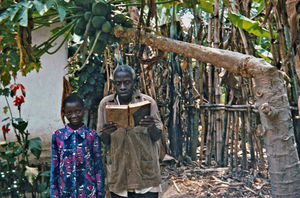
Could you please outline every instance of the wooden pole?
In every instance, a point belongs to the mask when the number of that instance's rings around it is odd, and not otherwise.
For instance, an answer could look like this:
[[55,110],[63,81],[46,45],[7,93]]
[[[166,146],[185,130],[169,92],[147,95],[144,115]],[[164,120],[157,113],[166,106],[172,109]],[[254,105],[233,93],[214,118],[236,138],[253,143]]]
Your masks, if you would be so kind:
[[225,143],[224,154],[224,166],[226,167],[228,164],[228,157],[229,141],[230,129],[232,118],[232,114],[231,112],[227,112],[227,118],[226,133]]
[[242,155],[242,169],[246,170],[247,169],[248,169],[247,157],[246,142],[246,132],[245,121],[245,117],[243,112],[240,113],[241,117],[241,139],[242,143],[241,141]]

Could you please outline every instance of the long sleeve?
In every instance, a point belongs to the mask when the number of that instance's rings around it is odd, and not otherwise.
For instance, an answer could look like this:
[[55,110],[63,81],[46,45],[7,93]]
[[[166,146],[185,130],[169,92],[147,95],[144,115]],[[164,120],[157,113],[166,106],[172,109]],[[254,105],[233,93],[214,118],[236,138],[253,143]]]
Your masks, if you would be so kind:
[[105,184],[105,179],[103,166],[101,153],[100,146],[99,136],[95,132],[94,138],[93,151],[94,163],[94,167],[96,178],[97,186],[96,184],[97,190],[97,197],[104,197],[105,195],[105,188],[104,190]]
[[104,100],[102,100],[99,105],[98,108],[98,113],[97,128],[97,132],[100,133],[100,132],[103,128],[105,121],[105,108],[106,104]]
[[52,136],[51,153],[51,165],[50,182],[50,196],[51,198],[60,196],[59,195],[59,187],[58,183],[59,173],[59,164],[58,147],[57,145],[55,133]]
[[158,108],[157,103],[156,105],[155,99],[154,101],[151,97],[151,116],[153,116],[155,123],[156,128],[160,130],[164,129],[163,128],[163,123],[162,123]]

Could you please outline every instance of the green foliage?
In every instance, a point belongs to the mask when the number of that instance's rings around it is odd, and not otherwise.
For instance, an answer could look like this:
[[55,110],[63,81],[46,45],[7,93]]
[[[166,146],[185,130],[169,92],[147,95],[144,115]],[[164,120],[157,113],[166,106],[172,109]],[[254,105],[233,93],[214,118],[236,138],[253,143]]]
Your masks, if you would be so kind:
[[111,31],[112,27],[110,23],[111,22],[106,21],[102,26],[102,30],[101,28],[102,32],[107,33],[109,33]]
[[26,122],[22,120],[15,120],[18,122],[13,122],[13,127],[22,132],[24,132],[28,125],[28,122]]
[[230,6],[229,0],[223,0],[223,2],[227,7],[231,7]]
[[108,6],[105,1],[99,0],[101,1],[97,1],[93,3],[92,10],[93,15],[106,16],[108,13],[109,15],[110,10]]
[[84,18],[85,17],[80,17],[80,18],[76,20],[76,26],[79,26],[80,28],[85,29],[86,22]]
[[39,15],[43,16],[49,9],[54,8],[58,13],[61,22],[64,21],[65,17],[67,13],[68,6],[69,4],[62,0],[48,0],[44,1],[40,0],[36,0],[32,1],[24,0],[25,1],[21,1],[18,3],[13,2],[15,1],[11,1],[6,10],[0,14],[0,24],[3,23],[8,20],[25,27],[29,26],[28,25],[28,20],[36,11]]
[[76,20],[76,23],[74,27],[74,33],[78,35],[83,35],[85,31],[85,22],[84,18],[80,17],[80,18]]
[[[107,44],[111,44],[115,41],[118,41],[118,39],[114,37],[111,30],[113,29],[115,25],[122,25],[126,27],[132,27],[131,21],[126,17],[126,13],[121,13],[114,5],[108,4],[103,0],[91,0],[87,2],[89,2],[89,6],[85,6],[79,11],[83,14],[74,15],[71,19],[71,23],[75,21],[77,22],[73,29],[73,33],[79,35],[81,40],[84,38],[88,38],[87,49],[88,53],[94,53],[101,56],[107,45]],[[100,31],[100,38],[98,37],[97,41],[95,40],[96,36]],[[76,2],[75,3],[78,7],[83,2]],[[87,24],[92,16],[91,25]],[[92,52],[92,48],[95,42],[95,46]],[[123,20],[112,20],[118,18]],[[112,13],[112,9],[116,11]],[[83,34],[87,31],[87,35]],[[74,12],[78,12],[76,9]],[[86,31],[87,27],[89,29]]]
[[[179,7],[178,8],[184,7],[187,8],[193,8],[195,7],[209,13],[211,13],[213,12],[213,8],[214,0],[185,0],[181,1],[176,1],[162,4],[168,9],[175,5]],[[164,3],[164,0],[159,0],[158,3],[163,1]]]
[[257,36],[262,36],[269,37],[270,35],[269,31],[265,29],[260,27],[258,21],[254,21],[240,14],[234,12],[230,12],[228,16],[231,21],[236,27],[241,28],[252,34],[256,35]]
[[[27,43],[31,41],[26,38],[20,38],[17,34],[23,35],[21,27],[27,28],[26,31],[33,29],[33,20],[37,23],[42,23],[46,26],[50,25],[49,16],[50,15],[58,14],[62,22],[64,20],[65,16],[67,3],[63,1],[49,0],[46,1],[38,0],[31,1],[25,0],[18,3],[14,1],[5,1],[1,4],[0,17],[0,33],[1,31],[0,42],[0,80],[4,86],[10,84],[11,79],[16,77],[18,71],[21,70],[23,75],[25,75],[34,69],[38,71],[40,68],[40,64],[39,60],[40,56],[48,50],[53,42],[47,42],[41,45],[42,49],[35,47],[32,49],[28,47],[30,45],[17,45],[17,43],[24,43],[21,39],[25,39]],[[20,52],[24,52],[21,56]],[[27,54],[23,55],[25,51]],[[22,57],[22,60],[19,58]],[[66,33],[64,32],[60,34]]]
[[94,49],[94,53],[99,55],[102,54],[106,47],[107,43],[107,41],[102,41],[98,40]]
[[80,7],[83,7],[89,9],[91,6],[90,0],[84,0],[86,1],[80,0],[75,0],[75,4]]
[[198,0],[198,5],[201,10],[202,8],[205,12],[212,13],[213,11],[213,5],[214,1],[212,0]]
[[74,28],[74,33],[77,35],[83,35],[85,31],[85,29],[81,27],[79,26],[81,25],[76,24]]
[[99,40],[104,42],[109,40],[111,36],[109,35],[111,34],[107,33],[103,32],[104,33],[101,33]]
[[70,76],[70,83],[72,87],[72,90],[78,93],[84,100],[87,108],[92,111],[97,111],[97,108],[100,101],[103,95],[103,94],[105,79],[103,72],[101,72],[102,65],[101,60],[100,58],[96,56],[92,56],[90,60],[90,63],[82,70],[80,72],[76,72],[74,75]]
[[116,23],[121,24],[125,23],[127,19],[125,15],[123,14],[117,14],[113,17],[113,21]]
[[[39,58],[46,53],[52,54],[58,51],[65,41],[74,33],[80,36],[89,36],[88,41],[92,41],[96,36],[98,29],[105,33],[110,33],[112,29],[115,25],[121,25],[125,27],[132,27],[132,23],[130,19],[126,17],[126,13],[121,12],[119,8],[113,4],[109,4],[102,0],[75,1],[53,0],[32,0],[34,1],[25,0],[18,3],[14,1],[10,1],[4,0],[2,10],[0,10],[0,27],[1,33],[0,42],[0,50],[4,53],[0,53],[0,79],[4,86],[8,85],[16,75],[19,70],[24,75],[35,69],[39,72],[40,66]],[[50,25],[59,22],[64,24],[54,28],[49,39],[38,45],[32,46],[32,49],[28,49],[28,45],[26,46],[22,45],[17,47],[17,43],[24,43],[17,37],[21,27],[28,27],[27,31],[32,29]],[[102,54],[107,44],[117,40],[111,33],[107,40],[95,41],[97,43],[95,53]],[[55,50],[50,51],[54,43],[60,36],[65,36],[63,41]],[[92,24],[87,32],[86,30],[88,21],[93,16]],[[117,15],[122,20],[111,20]],[[19,52],[30,52],[30,54],[23,55]],[[89,45],[88,52],[90,52],[92,45]],[[82,35],[86,32],[89,35]],[[117,11],[118,12],[112,12],[112,10]]]
[[3,95],[7,97],[9,96],[10,92],[9,88],[7,88],[1,89],[0,87],[0,96]]
[[4,87],[10,84],[12,78],[17,75],[19,68],[17,65],[19,61],[19,56],[17,52],[16,34],[15,30],[16,30],[14,26],[11,24],[7,24],[9,25],[3,24],[5,25],[0,25],[0,30],[1,34],[0,39],[0,82]]
[[94,16],[92,20],[92,24],[95,29],[101,29],[102,25],[106,22],[106,20],[104,16]]
[[[38,174],[38,168],[32,166],[29,160],[31,154],[38,159],[40,156],[42,149],[42,142],[40,137],[33,138],[29,139],[29,133],[27,129],[28,123],[21,118],[21,106],[24,101],[25,93],[25,87],[21,84],[13,84],[8,88],[0,89],[0,97],[14,97],[14,105],[19,110],[18,118],[13,117],[11,114],[6,118],[2,120],[2,131],[5,142],[1,142],[0,147],[0,184],[0,197],[9,195],[12,197],[22,197],[27,192],[37,192],[37,189],[40,185],[39,192],[46,195],[49,190],[49,182],[43,183],[39,185],[38,182],[41,178],[41,176],[37,176],[36,171]],[[9,133],[14,133],[16,141],[8,142],[5,135]],[[11,113],[10,105],[7,101],[7,105],[4,109],[5,115],[9,109]],[[22,96],[17,95],[18,90],[21,90]],[[46,173],[43,177],[47,177]]]
[[77,82],[78,84],[79,90],[78,88],[78,93],[85,101],[87,108],[91,110],[96,111],[99,103],[102,97],[104,86],[105,81],[105,77],[103,73],[101,73],[101,65],[102,65],[98,57],[94,56],[91,59],[90,64],[88,65],[81,71],[75,75],[79,77]]
[[86,11],[84,14],[84,17],[85,21],[88,21],[90,18],[92,14],[90,11]]
[[[38,175],[33,175],[32,180],[32,184],[30,183],[25,175],[24,171],[20,171],[19,169],[15,169],[7,170],[5,164],[1,163],[0,164],[0,184],[1,182],[0,191],[0,197],[7,197],[20,198],[25,196],[25,192],[31,192],[31,195],[38,197],[40,197],[36,195],[38,194],[42,195],[40,196],[45,198],[50,196],[49,179],[50,176],[44,175],[40,167],[36,166],[30,167],[28,168],[34,169],[38,171]],[[45,168],[50,169],[50,166]],[[44,181],[43,183],[42,181],[42,177]],[[44,172],[48,172],[50,171],[46,171]]]
[[256,50],[258,55],[262,58],[263,58],[270,63],[271,63],[271,62],[273,58],[272,53],[263,48],[261,45],[254,45],[255,50]]
[[41,141],[40,137],[38,137],[30,139],[28,143],[28,147],[29,149],[36,158],[39,158],[42,150],[41,146],[42,144],[42,139]]

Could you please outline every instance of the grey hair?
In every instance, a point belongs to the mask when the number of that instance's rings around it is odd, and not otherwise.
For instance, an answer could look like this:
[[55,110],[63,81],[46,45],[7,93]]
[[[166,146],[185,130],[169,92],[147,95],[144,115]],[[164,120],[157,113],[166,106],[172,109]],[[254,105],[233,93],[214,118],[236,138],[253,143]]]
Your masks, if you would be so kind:
[[131,66],[127,65],[120,65],[116,68],[115,69],[113,73],[113,79],[115,79],[116,74],[119,72],[126,72],[130,74],[132,78],[132,80],[135,80],[136,77],[135,72]]

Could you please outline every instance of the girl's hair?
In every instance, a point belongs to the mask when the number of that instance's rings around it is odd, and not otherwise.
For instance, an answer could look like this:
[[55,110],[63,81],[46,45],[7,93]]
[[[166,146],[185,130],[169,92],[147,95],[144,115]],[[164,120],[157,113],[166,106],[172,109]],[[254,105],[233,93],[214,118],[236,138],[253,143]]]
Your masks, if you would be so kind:
[[66,103],[72,103],[77,102],[83,107],[84,107],[84,103],[82,99],[81,100],[81,96],[80,98],[76,93],[73,93],[71,94],[64,99],[62,104],[63,110],[65,107]]
[[135,72],[131,66],[125,65],[120,65],[114,70],[113,75],[113,79],[115,79],[116,74],[119,72],[126,72],[130,74],[132,78],[132,80],[135,80],[136,76],[135,77]]

